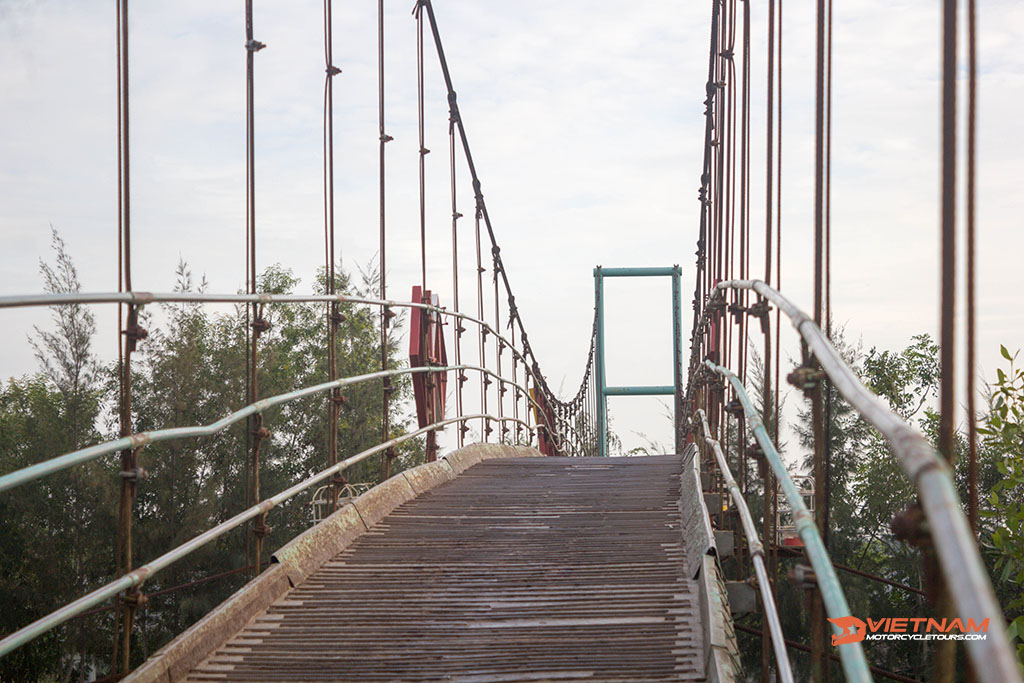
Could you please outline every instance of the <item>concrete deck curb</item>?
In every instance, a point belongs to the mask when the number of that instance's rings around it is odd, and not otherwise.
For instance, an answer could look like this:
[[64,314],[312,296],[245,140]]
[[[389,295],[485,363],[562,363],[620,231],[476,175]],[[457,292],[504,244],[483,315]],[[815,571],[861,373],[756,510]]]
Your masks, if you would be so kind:
[[271,604],[305,579],[400,505],[449,481],[479,462],[496,458],[525,457],[543,457],[531,447],[494,444],[473,444],[448,454],[437,462],[423,464],[395,475],[336,511],[322,522],[299,535],[272,555],[271,566],[216,608],[158,651],[146,662],[123,680],[135,683],[152,682],[168,683],[179,680]]
[[367,528],[371,527],[400,505],[412,499],[417,495],[402,472],[401,473],[394,476],[355,499],[351,502]]

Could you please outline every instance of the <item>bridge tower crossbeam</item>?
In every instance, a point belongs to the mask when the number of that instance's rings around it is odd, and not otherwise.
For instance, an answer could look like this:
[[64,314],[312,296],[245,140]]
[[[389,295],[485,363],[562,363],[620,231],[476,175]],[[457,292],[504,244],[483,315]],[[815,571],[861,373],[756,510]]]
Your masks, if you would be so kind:
[[[681,318],[680,286],[681,270],[677,264],[670,267],[646,267],[604,268],[598,265],[593,270],[595,282],[596,340],[597,417],[598,427],[598,455],[607,456],[608,435],[607,396],[636,396],[673,395],[673,426],[675,453],[681,453],[684,442],[682,399],[683,387],[682,383]],[[604,279],[612,277],[671,277],[673,339],[672,362],[673,384],[656,386],[608,386],[605,362],[604,303]]]

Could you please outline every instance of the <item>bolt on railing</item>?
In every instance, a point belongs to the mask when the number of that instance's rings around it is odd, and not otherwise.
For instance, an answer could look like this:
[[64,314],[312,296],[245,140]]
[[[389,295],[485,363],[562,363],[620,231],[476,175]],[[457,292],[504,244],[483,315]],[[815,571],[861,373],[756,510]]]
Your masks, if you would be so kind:
[[[272,509],[303,491],[356,464],[371,456],[416,437],[452,424],[479,418],[483,415],[475,414],[443,420],[395,438],[360,452],[303,480],[283,491],[252,506],[150,562],[101,587],[20,629],[0,640],[0,657],[5,655],[55,627],[126,590],[138,588],[148,579],[165,568],[230,531],[253,519],[263,516]],[[502,418],[504,422],[515,418]]]
[[[830,558],[810,512],[804,502],[799,490],[782,461],[745,389],[737,376],[729,370],[706,360],[705,367],[723,377],[732,385],[734,393],[740,401],[749,427],[775,474],[792,509],[797,531],[802,541],[815,574],[817,586],[829,617],[833,619],[852,615]],[[848,681],[868,681],[872,680],[861,643],[851,643],[839,649],[845,676]],[[833,627],[838,635],[841,631],[838,627]]]
[[[255,401],[216,422],[206,425],[170,428],[135,434],[74,451],[0,476],[0,492],[65,469],[126,449],[135,451],[149,444],[177,439],[202,437],[215,434],[270,407],[327,391],[335,392],[343,386],[402,375],[456,371],[460,377],[467,371],[479,372],[482,378],[497,380],[500,387],[513,390],[514,402],[522,399],[527,407],[526,419],[481,413],[442,420],[375,446],[334,465],[282,492],[258,503],[182,545],[0,640],[0,657],[43,633],[125,591],[137,591],[146,580],[167,566],[227,532],[251,521],[264,519],[269,510],[302,491],[377,453],[389,452],[397,445],[421,435],[434,433],[450,424],[464,425],[473,419],[501,424],[503,436],[509,433],[506,425],[515,424],[515,443],[525,429],[528,444],[542,431],[558,453],[580,455],[586,452],[586,435],[580,435],[567,412],[546,410],[534,397],[526,383],[532,381],[535,387],[545,387],[535,360],[530,364],[526,355],[484,320],[429,304],[383,300],[339,294],[314,295],[172,293],[125,292],[92,294],[72,293],[0,297],[0,308],[107,303],[128,303],[136,309],[148,303],[240,303],[265,305],[272,303],[346,303],[422,310],[476,324],[483,333],[493,335],[497,343],[508,349],[516,362],[524,365],[523,383],[508,379],[485,367],[461,364],[385,370],[352,377],[342,378]],[[531,425],[530,412],[537,422]]]
[[[726,280],[715,285],[693,332],[690,377],[694,378],[700,366],[701,342],[704,330],[724,307],[713,303],[722,301],[726,290],[753,290],[785,314],[836,389],[861,417],[877,429],[889,442],[893,455],[917,490],[946,584],[951,589],[953,601],[958,612],[979,620],[988,619],[991,625],[984,639],[967,641],[966,645],[974,670],[981,680],[999,683],[1022,680],[1015,653],[1007,635],[1004,618],[956,490],[949,466],[921,434],[895,414],[861,383],[814,321],[778,291],[761,280]],[[691,381],[686,400],[691,400],[695,384]],[[765,441],[770,444],[762,424],[760,431]],[[748,420],[754,413],[752,407],[748,413]]]

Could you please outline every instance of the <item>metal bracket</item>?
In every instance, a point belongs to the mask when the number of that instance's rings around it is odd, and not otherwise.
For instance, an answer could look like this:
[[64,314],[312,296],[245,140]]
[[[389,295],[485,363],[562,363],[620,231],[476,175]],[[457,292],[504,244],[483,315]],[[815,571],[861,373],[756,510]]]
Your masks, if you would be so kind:
[[825,374],[821,369],[812,367],[805,365],[798,367],[787,375],[787,382],[805,392],[814,390],[821,382],[824,378]]
[[816,588],[818,584],[816,574],[811,566],[802,564],[796,564],[789,572],[789,577],[794,586],[801,589],[808,590]]
[[132,483],[137,483],[140,481],[145,480],[148,476],[148,472],[144,469],[140,467],[136,467],[128,470],[123,470],[119,472],[119,477]]
[[929,548],[932,544],[932,540],[926,517],[919,502],[914,502],[902,512],[895,515],[890,526],[891,530],[896,538],[914,547],[921,548]]
[[742,404],[738,398],[734,397],[725,405],[724,409],[727,413],[731,414],[739,419],[742,419],[744,412]]
[[251,324],[252,327],[257,338],[263,333],[269,331],[272,327],[271,323],[262,317],[256,317]]

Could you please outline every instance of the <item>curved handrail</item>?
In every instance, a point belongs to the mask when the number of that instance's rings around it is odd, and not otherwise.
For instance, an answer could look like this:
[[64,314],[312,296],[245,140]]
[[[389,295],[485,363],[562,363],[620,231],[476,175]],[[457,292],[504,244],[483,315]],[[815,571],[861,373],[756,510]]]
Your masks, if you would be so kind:
[[[525,354],[487,322],[465,313],[451,310],[431,304],[383,299],[342,294],[279,294],[267,293],[245,294],[224,294],[200,292],[172,292],[168,293],[132,291],[91,293],[69,292],[50,294],[16,295],[0,296],[0,309],[5,308],[113,303],[140,306],[155,303],[348,303],[373,306],[417,309],[476,324],[487,333],[492,335],[507,347],[515,358],[523,363],[524,370],[536,384],[547,389],[547,384],[537,368],[532,367]],[[561,402],[548,390],[551,399],[558,405],[569,405],[577,401]],[[552,430],[557,445],[561,448],[562,440],[558,430]],[[502,382],[512,383],[499,377]]]
[[70,292],[51,294],[13,295],[0,296],[0,309],[24,307],[115,303],[139,306],[156,303],[288,303],[349,303],[392,308],[407,308],[432,312],[445,316],[474,323],[505,344],[516,358],[524,363],[525,370],[538,384],[542,381],[526,361],[526,355],[487,322],[465,313],[430,304],[339,294],[279,294],[267,293],[245,294],[225,294],[198,292],[152,292],[134,291],[92,293]]
[[[445,372],[453,370],[472,370],[496,377],[496,373],[482,367],[469,365],[405,368],[377,372],[340,379],[266,398],[244,407],[211,424],[197,426],[169,428],[138,433],[73,451],[15,471],[0,477],[0,492],[115,452],[144,446],[148,444],[184,438],[193,438],[213,435],[246,418],[267,408],[333,389],[376,379],[407,374]],[[524,392],[529,400],[537,405],[522,386],[507,380],[501,380]],[[547,423],[547,418],[542,411],[538,411]],[[527,429],[531,432],[536,428],[527,425]],[[556,438],[556,443],[560,444],[561,440]]]
[[[804,313],[779,292],[760,280],[731,280],[718,283],[709,297],[709,301],[729,289],[752,290],[777,306],[790,320],[838,391],[862,417],[870,423],[888,440],[894,456],[918,491],[946,583],[950,588],[958,614],[980,621],[987,618],[993,627],[988,630],[985,639],[965,641],[976,674],[984,680],[999,683],[1022,680],[1015,653],[1007,636],[1004,617],[978,550],[975,538],[965,517],[949,466],[921,434],[897,416],[860,382],[818,326]],[[707,307],[695,335],[708,320]]]
[[149,578],[168,566],[246,522],[265,513],[310,487],[347,468],[364,460],[370,456],[426,433],[454,423],[487,417],[496,420],[523,423],[515,418],[495,417],[483,414],[476,414],[447,419],[400,436],[360,452],[299,482],[287,489],[254,505],[142,566],[132,571],[14,632],[0,640],[0,657],[5,655],[64,622],[122,592],[139,586]]
[[152,292],[134,291],[92,293],[70,292],[51,294],[13,295],[0,296],[0,309],[5,308],[113,303],[140,306],[156,303],[170,304],[175,303],[282,303],[286,304],[305,303],[349,303],[390,308],[407,308],[432,312],[445,316],[474,323],[504,343],[518,359],[523,361],[527,372],[536,379],[532,368],[526,362],[526,356],[487,322],[465,313],[430,304],[339,294],[279,294],[267,293],[245,294],[224,294],[200,292]]
[[698,409],[695,413],[703,430],[705,443],[711,447],[723,477],[737,508],[755,569],[759,591],[761,595],[764,612],[767,620],[779,675],[784,683],[792,683],[794,679],[776,605],[764,563],[764,550],[745,500],[728,467],[727,461],[718,441],[712,437],[703,409]]
[[[815,573],[817,583],[827,614],[833,619],[851,615],[844,593],[813,518],[768,434],[750,399],[738,377],[729,370],[706,360],[705,366],[729,381],[741,403],[750,429],[776,475],[793,512],[796,527]],[[838,649],[845,676],[848,681],[871,681],[872,679],[861,642],[847,644]],[[833,625],[836,635],[841,634],[842,630]]]

